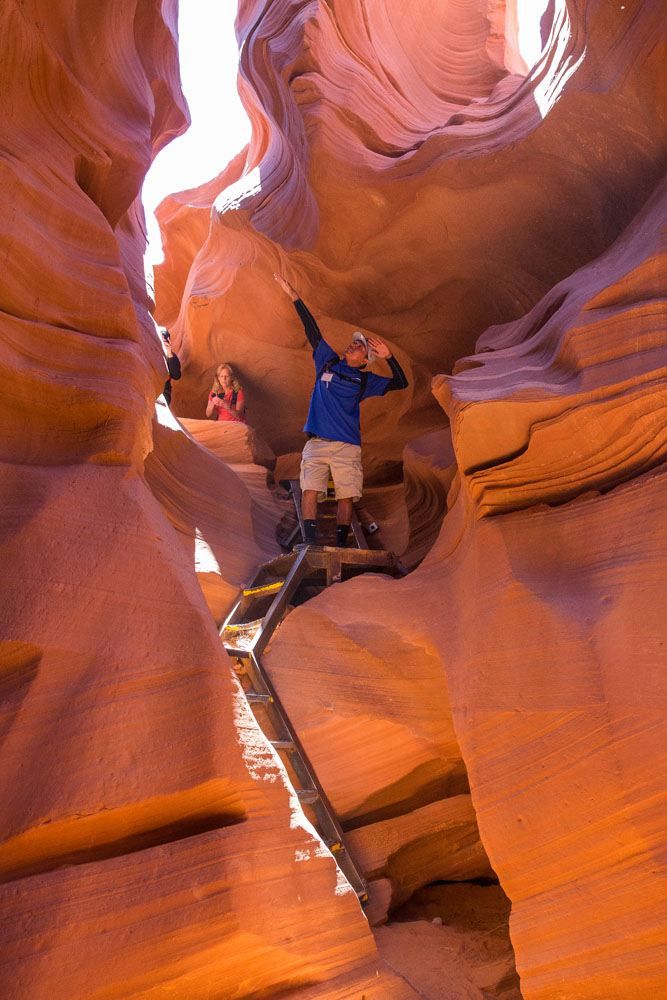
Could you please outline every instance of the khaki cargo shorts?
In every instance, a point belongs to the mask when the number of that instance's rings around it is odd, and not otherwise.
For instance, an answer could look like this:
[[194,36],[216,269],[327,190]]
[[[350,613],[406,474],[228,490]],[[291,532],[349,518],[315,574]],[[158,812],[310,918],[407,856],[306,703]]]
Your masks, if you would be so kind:
[[362,497],[363,477],[360,446],[313,437],[305,445],[302,456],[300,479],[301,490],[316,490],[320,501],[325,500],[329,478],[333,479],[336,500],[351,498],[356,501]]

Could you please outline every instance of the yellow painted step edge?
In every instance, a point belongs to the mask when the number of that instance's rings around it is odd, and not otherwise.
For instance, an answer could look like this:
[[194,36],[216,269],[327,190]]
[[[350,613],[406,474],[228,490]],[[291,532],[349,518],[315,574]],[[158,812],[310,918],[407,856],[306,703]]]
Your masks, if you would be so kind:
[[257,595],[258,594],[269,593],[277,591],[284,586],[284,581],[280,581],[268,585],[246,589],[242,592],[244,597]]

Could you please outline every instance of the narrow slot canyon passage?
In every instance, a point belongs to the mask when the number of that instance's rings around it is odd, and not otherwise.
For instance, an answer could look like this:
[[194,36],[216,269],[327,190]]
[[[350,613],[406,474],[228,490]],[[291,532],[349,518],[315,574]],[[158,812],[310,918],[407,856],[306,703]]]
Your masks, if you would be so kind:
[[665,993],[663,874],[664,734],[665,436],[665,22],[658,0],[234,0],[102,0],[88,5],[10,0],[0,12],[2,63],[0,362],[3,380],[0,491],[0,996],[12,1000],[650,1000]]
[[[258,725],[280,757],[300,805],[362,903],[365,916],[373,928],[384,927],[375,935],[380,954],[389,967],[424,996],[442,996],[442,973],[448,977],[448,996],[480,995],[521,997],[507,925],[510,907],[481,844],[465,768],[455,737],[445,689],[436,702],[439,717],[426,720],[421,703],[427,657],[404,642],[389,655],[371,655],[375,669],[368,662],[371,649],[341,644],[334,635],[324,639],[315,626],[306,631],[325,647],[319,652],[292,624],[332,587],[331,596],[354,578],[371,585],[372,575],[380,572],[386,582],[404,572],[390,552],[368,549],[361,547],[299,546],[294,554],[279,556],[262,567],[222,626],[221,637]],[[403,689],[398,710],[383,703],[400,684]],[[443,675],[441,666],[431,656],[431,676]],[[393,749],[387,750],[387,731],[391,720]],[[319,516],[336,505],[328,500]],[[323,703],[326,724],[319,727]]]

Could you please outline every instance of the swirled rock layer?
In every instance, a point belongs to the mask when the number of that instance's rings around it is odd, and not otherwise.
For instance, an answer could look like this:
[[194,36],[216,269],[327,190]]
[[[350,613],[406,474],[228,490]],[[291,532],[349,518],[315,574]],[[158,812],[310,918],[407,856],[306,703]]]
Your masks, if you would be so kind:
[[253,123],[253,138],[246,152],[203,188],[172,196],[161,209],[167,258],[156,274],[158,315],[173,325],[187,367],[178,391],[178,413],[200,418],[214,364],[227,358],[238,368],[250,399],[253,423],[278,455],[299,449],[313,367],[298,319],[271,277],[280,268],[302,294],[337,349],[358,326],[386,338],[409,373],[411,390],[364,406],[364,456],[369,482],[400,482],[402,448],[419,434],[443,429],[443,419],[429,392],[430,376],[449,372],[488,327],[523,316],[561,280],[605,251],[647,199],[664,168],[664,129],[654,114],[661,81],[659,4],[582,4],[560,0],[546,6],[543,22],[544,51],[528,75],[516,52],[517,11],[514,4],[388,0],[371,5],[355,0],[342,4],[287,1],[242,3],[238,24],[242,47],[240,91]]
[[[377,982],[378,996],[411,1000],[416,994],[382,963],[356,897],[301,812],[280,762],[259,730],[235,681],[196,577],[215,578],[218,590],[206,595],[219,614],[258,564],[275,550],[275,516],[256,467],[233,467],[194,442],[166,413],[154,422],[155,402],[165,378],[165,364],[150,312],[143,271],[144,219],[138,196],[144,175],[157,150],[187,125],[187,111],[178,83],[175,0],[118,0],[79,4],[10,0],[0,11],[2,93],[0,355],[2,398],[0,561],[5,569],[0,617],[0,994],[10,1000],[87,1000],[91,997],[239,997],[283,995],[302,986],[326,989],[339,976],[354,988]],[[203,569],[203,546],[217,568]]]
[[[298,320],[270,277],[278,269],[298,287],[336,348],[358,327],[385,337],[409,373],[410,389],[366,406],[364,459],[369,483],[390,498],[401,490],[404,453],[409,488],[394,527],[420,559],[443,524],[420,567],[403,581],[365,577],[337,587],[289,615],[266,658],[325,786],[377,885],[373,905],[385,911],[432,878],[497,874],[512,903],[511,930],[524,997],[536,1000],[659,997],[665,983],[663,686],[665,550],[663,249],[658,228],[665,158],[663,10],[655,1],[554,0],[544,10],[542,55],[529,69],[518,54],[514,3],[416,0],[242,0],[239,6],[240,88],[254,125],[250,146],[208,186],[173,197],[161,213],[171,246],[157,280],[158,314],[171,324],[185,374],[173,393],[178,413],[201,419],[214,365],[228,359],[241,374],[255,428],[278,458],[297,452],[313,368]],[[154,424],[154,403],[166,374],[143,277],[143,215],[137,195],[151,158],[188,120],[177,77],[175,0],[118,0],[93,4],[9,0],[0,11],[3,57],[0,322],[3,603],[0,651],[0,993],[14,1000],[182,996],[409,999],[441,988],[446,966],[424,967],[423,956],[453,936],[435,927],[381,928],[381,957],[357,901],[291,795],[286,772],[259,731],[231,674],[214,624],[253,565],[273,551],[271,505],[256,470],[232,468],[174,426]],[[459,996],[517,990],[504,955],[502,970],[457,971]]]
[[[341,676],[352,671],[349,691],[363,690],[373,712],[374,753],[359,765],[336,771],[321,763],[326,786],[339,807],[372,842],[371,816],[348,812],[355,775],[357,799],[382,784],[394,815],[407,821],[381,840],[387,858],[405,851],[403,862],[370,869],[382,877],[374,912],[387,910],[411,867],[410,851],[421,849],[407,788],[421,789],[421,806],[453,795],[442,783],[429,784],[416,769],[405,783],[393,784],[387,769],[400,739],[406,749],[424,735],[427,712],[433,735],[452,711],[451,755],[458,749],[466,768],[482,842],[512,904],[511,930],[524,997],[632,998],[659,994],[665,977],[662,834],[665,805],[664,626],[660,596],[667,587],[663,440],[667,346],[664,331],[664,245],[659,236],[665,198],[660,190],[604,257],[568,278],[527,318],[484,335],[479,354],[462,362],[459,373],[436,381],[435,391],[449,409],[458,468],[439,539],[419,568],[401,583],[362,577],[334,589],[286,619],[268,657],[316,760],[320,748],[349,741],[351,708],[341,696]],[[316,613],[321,623],[309,630],[311,648],[327,637],[318,667],[316,700],[290,687],[284,657],[292,649],[292,671],[301,669],[293,644],[300,641],[305,617]],[[447,757],[429,736],[434,763]],[[377,753],[384,720],[386,753]],[[316,716],[329,710],[330,722],[323,727]],[[402,650],[430,651],[410,660]],[[351,637],[364,656],[350,652]],[[370,856],[362,838],[360,855]]]
[[[249,381],[257,427],[280,457],[296,453],[313,371],[298,321],[270,277],[278,269],[297,287],[337,349],[357,326],[385,338],[409,373],[411,390],[364,408],[364,462],[369,486],[391,502],[392,538],[404,538],[412,566],[441,534],[417,570],[403,582],[364,577],[334,589],[289,615],[266,658],[323,783],[374,875],[374,914],[386,915],[423,846],[416,835],[423,812],[470,791],[482,844],[512,903],[511,931],[525,997],[633,1000],[661,992],[666,970],[658,942],[665,929],[660,841],[665,738],[655,707],[665,700],[659,665],[664,637],[657,596],[664,587],[665,347],[663,193],[666,141],[664,121],[664,23],[659,3],[556,2],[543,5],[541,56],[528,68],[517,53],[515,4],[248,2],[240,5],[241,93],[253,122],[253,139],[240,160],[202,190],[174,196],[166,211],[177,234],[158,280],[188,363],[178,403],[184,415],[200,414],[213,363],[229,357]],[[374,828],[386,850],[380,864],[370,850]],[[429,396],[430,378],[450,428]],[[205,206],[211,221],[203,240]]]

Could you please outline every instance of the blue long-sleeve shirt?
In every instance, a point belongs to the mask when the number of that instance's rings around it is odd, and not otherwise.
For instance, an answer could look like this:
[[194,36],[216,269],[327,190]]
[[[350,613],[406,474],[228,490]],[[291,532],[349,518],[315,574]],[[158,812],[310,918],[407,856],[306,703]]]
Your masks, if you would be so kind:
[[323,338],[315,319],[300,298],[293,303],[302,321],[306,335],[313,350],[316,377],[304,431],[314,436],[357,445],[361,445],[360,424],[360,402],[374,396],[381,396],[390,391],[406,388],[408,383],[400,364],[393,356],[386,359],[392,371],[392,378],[387,378],[349,366],[331,347]]

